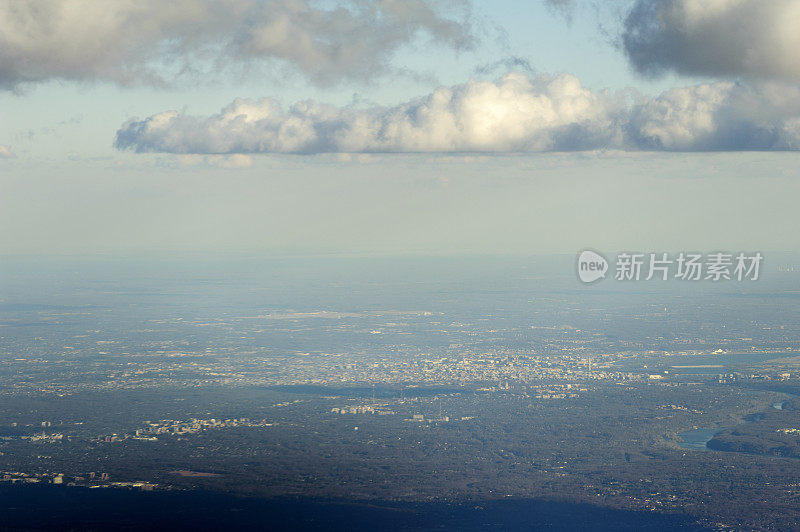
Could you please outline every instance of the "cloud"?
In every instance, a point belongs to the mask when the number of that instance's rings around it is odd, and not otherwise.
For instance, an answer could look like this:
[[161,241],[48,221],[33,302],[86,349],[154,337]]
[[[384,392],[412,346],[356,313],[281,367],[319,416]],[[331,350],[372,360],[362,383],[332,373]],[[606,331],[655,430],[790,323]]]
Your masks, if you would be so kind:
[[474,73],[480,75],[494,74],[498,72],[518,71],[531,75],[536,74],[536,70],[526,58],[517,56],[508,56],[508,57],[479,66],[474,69]]
[[20,85],[53,79],[110,81],[121,84],[162,84],[176,76],[197,74],[264,63],[288,64],[298,69],[314,81],[324,84],[347,78],[366,79],[388,71],[391,57],[398,48],[422,36],[451,47],[462,48],[472,45],[469,5],[466,1],[446,3],[440,0],[343,0],[328,2],[309,0],[140,0],[136,1],[72,0],[0,0],[0,88],[16,88]]
[[748,150],[771,151],[800,151],[800,88],[794,85],[772,82],[749,85],[727,81],[669,90],[633,109],[629,127],[633,144],[645,149],[680,151],[743,151]]
[[577,78],[567,74],[530,76],[514,71],[494,82],[473,80],[455,87],[440,87],[427,96],[393,107],[374,107],[370,109],[331,106],[311,101],[298,102],[286,111],[271,99],[253,100],[238,99],[213,116],[195,116],[172,111],[159,113],[142,120],[130,120],[117,131],[115,147],[137,151],[185,154],[320,153],[504,153],[597,150],[731,151],[740,150],[800,150],[800,87],[777,82],[751,84],[719,82],[672,89],[652,99],[585,89]]
[[177,156],[177,160],[180,165],[186,167],[191,167],[200,165],[215,166],[220,168],[231,169],[250,168],[253,163],[252,157],[242,154],[220,155],[181,154]]
[[653,76],[672,71],[681,74],[792,80],[800,80],[800,33],[796,24],[800,17],[800,0],[638,0],[625,20],[622,40],[624,49],[631,63],[640,73]]
[[14,158],[17,156],[16,155],[9,146],[0,144],[0,159],[9,159]]
[[255,101],[238,99],[214,115],[206,117],[193,116],[171,111],[128,122],[117,132],[116,147],[144,152],[191,153],[236,153],[413,152],[490,152],[574,150],[599,148],[615,141],[617,107],[613,98],[603,93],[596,93],[582,87],[578,79],[570,75],[528,77],[515,71],[494,82],[472,80],[465,84],[453,87],[442,87],[425,97],[394,107],[377,107],[365,110],[343,107],[339,108],[310,101],[299,102],[286,111],[269,99]]
[[571,15],[575,7],[576,0],[543,0],[546,6],[551,9],[567,16],[571,16]]

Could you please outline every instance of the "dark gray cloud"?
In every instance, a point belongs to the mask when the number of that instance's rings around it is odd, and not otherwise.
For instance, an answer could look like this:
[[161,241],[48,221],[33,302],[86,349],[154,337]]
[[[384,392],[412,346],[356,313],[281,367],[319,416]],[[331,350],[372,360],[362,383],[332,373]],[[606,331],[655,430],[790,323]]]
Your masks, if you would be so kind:
[[571,25],[577,6],[577,0],[543,0],[544,4],[552,11],[557,14],[563,16],[566,21]]
[[800,20],[800,0],[637,0],[624,22],[622,41],[625,52],[635,69],[645,75],[657,75],[670,71],[682,74],[793,80],[800,80],[800,32],[797,25]]
[[569,15],[575,7],[576,1],[574,0],[543,0],[546,6],[556,11]]
[[536,74],[536,70],[526,58],[517,56],[511,56],[482,65],[474,69],[475,74],[482,75],[495,74],[499,72],[517,71],[526,73],[530,75]]
[[317,153],[423,153],[501,153],[591,150],[600,149],[684,151],[800,150],[800,89],[795,85],[774,82],[751,84],[720,82],[672,89],[654,98],[637,98],[584,88],[578,79],[568,74],[531,76],[513,71],[494,82],[473,80],[455,87],[441,87],[427,96],[393,107],[375,107],[368,109],[330,106],[311,101],[300,102],[285,110],[268,98],[258,101],[238,99],[212,116],[194,116],[172,110],[125,123],[117,133],[115,147],[134,151],[184,154]]
[[201,74],[251,63],[277,62],[292,65],[318,83],[330,83],[345,78],[367,79],[387,71],[391,57],[399,47],[423,36],[456,49],[472,45],[469,4],[466,0],[453,2],[438,0],[342,0],[324,3],[311,0],[141,0],[135,2],[64,0],[0,0],[0,88],[14,88],[22,84],[54,79],[111,81],[122,84],[147,83],[159,84],[181,73]]

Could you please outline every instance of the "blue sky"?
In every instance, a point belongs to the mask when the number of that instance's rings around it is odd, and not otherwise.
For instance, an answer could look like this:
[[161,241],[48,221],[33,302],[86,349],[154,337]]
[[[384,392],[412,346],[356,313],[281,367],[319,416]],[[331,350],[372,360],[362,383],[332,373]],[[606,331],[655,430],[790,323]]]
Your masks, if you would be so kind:
[[[753,19],[761,22],[750,34],[780,35],[782,21],[798,2],[784,0],[767,9],[753,2],[721,2],[719,12],[696,14],[694,0],[681,0],[684,12],[667,12],[666,1],[570,2],[569,15],[542,2],[478,2],[457,4],[472,11],[468,23],[447,9],[434,20],[386,11],[386,34],[396,25],[412,28],[415,36],[386,43],[374,34],[365,37],[386,48],[381,56],[358,50],[370,70],[358,71],[326,49],[295,54],[295,32],[275,45],[274,2],[252,4],[269,28],[267,48],[214,57],[228,33],[240,31],[236,17],[224,28],[198,18],[202,44],[188,38],[176,21],[195,20],[192,9],[207,8],[203,0],[183,0],[170,25],[153,28],[154,11],[133,25],[167,39],[188,41],[171,52],[199,72],[174,78],[174,64],[163,65],[159,49],[140,61],[120,42],[121,55],[47,58],[58,50],[82,46],[65,25],[63,43],[53,37],[53,50],[10,38],[0,62],[0,200],[0,252],[5,254],[138,253],[173,251],[237,251],[327,253],[518,254],[573,251],[584,247],[645,250],[796,249],[797,143],[800,111],[793,102],[798,82],[791,40],[762,59],[757,43],[734,55],[738,43],[721,38],[706,51],[686,57],[687,43],[674,41],[675,34],[727,35]],[[635,8],[659,11],[664,26],[655,34],[642,36]],[[298,27],[329,42],[344,37],[301,20]],[[293,111],[288,106],[304,100],[331,105]],[[0,26],[19,23],[0,5]],[[244,126],[229,126],[232,113],[247,113]],[[322,13],[351,4],[310,4]],[[66,25],[69,19],[53,1],[54,17]],[[291,132],[298,119],[315,133]],[[448,101],[440,105],[436,91],[446,90]],[[143,68],[165,76],[155,83]],[[106,28],[87,25],[102,38]],[[359,128],[367,122],[384,133]],[[236,107],[237,97],[254,101]],[[203,55],[188,47],[203,45]]]

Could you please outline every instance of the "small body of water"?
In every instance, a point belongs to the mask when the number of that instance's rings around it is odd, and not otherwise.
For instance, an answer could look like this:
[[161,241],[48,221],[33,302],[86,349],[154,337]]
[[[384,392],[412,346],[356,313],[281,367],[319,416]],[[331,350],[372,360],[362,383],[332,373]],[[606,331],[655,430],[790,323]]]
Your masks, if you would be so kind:
[[703,451],[708,450],[707,443],[719,432],[725,429],[723,428],[699,428],[680,433],[678,435],[683,441],[679,444],[680,448],[698,451]]
[[[682,449],[699,450],[712,450],[707,447],[708,442],[718,433],[731,427],[723,427],[721,428],[700,428],[687,431],[678,434],[682,441],[679,445]],[[762,413],[757,413],[746,416],[739,421],[739,425],[762,419],[765,415]],[[784,405],[787,401],[772,402],[772,407],[778,410],[782,410]]]

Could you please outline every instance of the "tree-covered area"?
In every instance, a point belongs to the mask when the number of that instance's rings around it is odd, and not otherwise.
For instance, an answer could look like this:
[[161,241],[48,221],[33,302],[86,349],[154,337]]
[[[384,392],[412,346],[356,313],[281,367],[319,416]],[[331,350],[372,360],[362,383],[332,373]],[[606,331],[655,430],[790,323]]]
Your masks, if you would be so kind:
[[[767,422],[787,427],[800,426],[800,411],[788,406],[780,411],[771,407],[780,394],[712,384],[586,384],[574,398],[538,399],[534,390],[521,387],[503,391],[405,389],[398,395],[343,394],[342,390],[280,391],[258,388],[185,389],[84,394],[60,398],[9,397],[0,407],[3,419],[17,421],[0,427],[0,471],[63,474],[67,480],[105,471],[112,481],[146,481],[162,488],[202,490],[269,499],[286,498],[403,503],[465,504],[507,500],[552,501],[621,510],[687,516],[697,524],[763,528],[789,526],[798,518],[795,461],[785,458],[681,449],[678,433],[696,427],[731,426],[747,415],[767,412],[760,421],[738,426],[736,430],[754,430]],[[192,433],[160,434],[154,441],[129,437],[147,421],[243,418],[265,421],[264,426],[226,426]],[[375,403],[393,415],[334,413],[333,409]],[[32,441],[21,436],[58,431],[65,437],[57,442]],[[790,433],[784,437],[797,443],[800,436]]]

